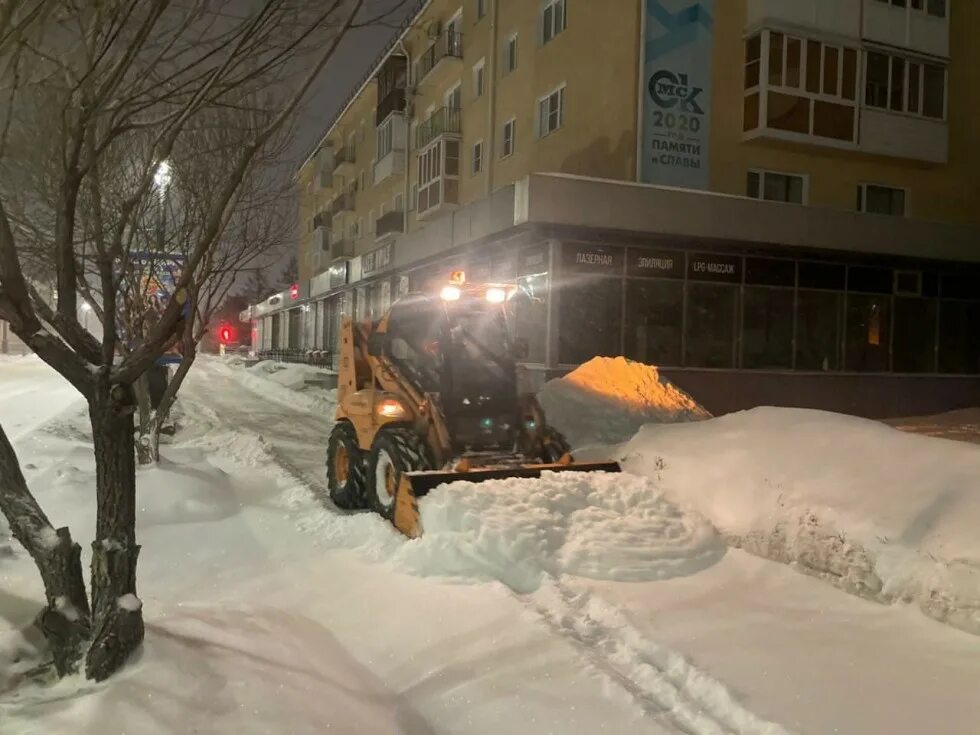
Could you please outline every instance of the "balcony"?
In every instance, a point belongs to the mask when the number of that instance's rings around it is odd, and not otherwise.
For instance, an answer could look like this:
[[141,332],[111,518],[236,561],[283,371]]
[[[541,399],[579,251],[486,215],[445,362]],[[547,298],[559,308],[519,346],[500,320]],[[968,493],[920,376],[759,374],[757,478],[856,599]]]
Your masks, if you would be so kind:
[[379,100],[376,111],[376,126],[380,126],[392,113],[404,112],[406,103],[406,89],[408,78],[407,59],[404,55],[393,54],[387,58],[377,73],[377,96]]
[[948,124],[944,121],[865,107],[861,110],[859,149],[867,153],[939,164],[948,163],[949,141]]
[[377,134],[379,158],[375,163],[373,170],[373,183],[377,185],[394,175],[403,173],[405,169],[405,154],[407,134],[407,125],[402,113],[393,113],[378,127]]
[[404,87],[394,89],[379,101],[376,111],[376,125],[381,125],[392,113],[404,113],[406,106],[406,91]]
[[341,238],[333,241],[330,245],[329,252],[331,261],[336,261],[351,258],[354,254],[354,241],[346,238]]
[[418,125],[416,133],[416,148],[421,150],[438,138],[444,136],[458,138],[461,132],[461,111],[457,108],[442,107],[437,110],[426,120]]
[[335,170],[339,170],[343,165],[352,164],[356,162],[356,145],[352,142],[348,142],[348,144],[337,150],[334,157]]
[[340,193],[331,203],[330,208],[330,212],[333,217],[335,217],[345,211],[345,195]]
[[393,210],[380,217],[376,222],[376,228],[375,237],[378,242],[392,236],[404,233],[405,225],[404,211]]
[[335,158],[333,149],[330,144],[326,144],[317,153],[314,160],[314,173],[316,182],[320,188],[330,188],[332,185],[333,174],[335,166]]
[[416,65],[416,79],[420,83],[445,59],[461,59],[463,54],[462,34],[450,31],[442,33],[438,38],[420,57]]
[[[939,57],[949,57],[949,19],[950,3],[946,2],[946,8],[925,1],[920,8],[915,8],[911,2],[899,4],[882,0],[863,0],[863,36],[865,40],[890,46],[904,48]],[[941,9],[941,14],[932,10]]]
[[324,224],[319,224],[313,232],[313,253],[328,252],[330,248],[330,242],[331,230]]

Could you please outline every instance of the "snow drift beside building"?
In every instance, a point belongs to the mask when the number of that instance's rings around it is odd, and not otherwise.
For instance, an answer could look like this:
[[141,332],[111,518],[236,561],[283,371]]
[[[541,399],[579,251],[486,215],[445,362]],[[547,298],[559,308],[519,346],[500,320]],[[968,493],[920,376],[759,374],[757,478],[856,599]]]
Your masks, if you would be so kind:
[[562,432],[574,447],[597,443],[614,443],[629,440],[644,424],[686,422],[709,418],[710,414],[692,398],[661,376],[657,368],[622,358],[596,357],[565,376],[548,382],[538,396],[550,424]]
[[878,422],[821,411],[765,407],[729,415],[694,425],[646,426],[617,453],[625,471],[653,477],[668,499],[695,506],[733,544],[760,556],[790,563],[852,592],[884,602],[914,602],[928,615],[980,635],[980,538],[975,531],[980,520],[980,448],[969,444],[902,433]]

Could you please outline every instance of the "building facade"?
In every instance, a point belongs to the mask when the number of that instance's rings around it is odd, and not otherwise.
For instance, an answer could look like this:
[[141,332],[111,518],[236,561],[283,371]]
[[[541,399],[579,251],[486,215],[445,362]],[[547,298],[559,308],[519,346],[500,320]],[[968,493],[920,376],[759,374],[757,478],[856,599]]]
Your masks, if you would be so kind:
[[980,51],[971,31],[980,28],[980,4],[962,0],[577,0],[432,0],[420,4],[413,18],[366,76],[298,172],[300,281],[294,289],[250,308],[256,350],[334,351],[341,314],[377,319],[398,295],[429,286],[460,267],[473,279],[518,280],[523,297],[515,307],[517,329],[531,346],[528,368],[537,381],[597,355],[619,355],[655,364],[717,411],[765,403],[823,406],[872,415],[912,413],[980,402],[980,135]]

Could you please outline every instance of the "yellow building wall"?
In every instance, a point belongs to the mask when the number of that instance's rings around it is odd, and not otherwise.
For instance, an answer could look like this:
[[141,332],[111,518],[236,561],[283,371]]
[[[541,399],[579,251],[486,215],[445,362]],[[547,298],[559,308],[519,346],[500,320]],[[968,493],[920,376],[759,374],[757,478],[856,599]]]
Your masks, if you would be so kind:
[[[375,188],[372,168],[376,153],[377,84],[369,82],[329,134],[336,150],[343,146],[350,131],[357,131],[357,162],[326,191],[313,181],[312,160],[297,175],[301,278],[314,275],[309,219],[363,173],[365,186],[358,194],[356,211],[336,219],[346,238],[352,221],[363,223],[354,254],[362,254],[376,247],[370,214],[391,210],[396,193],[403,194],[408,211],[410,194],[418,180],[418,158],[411,121],[424,122],[428,110],[444,106],[446,93],[458,83],[461,87],[460,206],[476,201],[532,172],[557,172],[623,180],[636,178],[636,129],[642,0],[566,0],[567,28],[543,47],[539,42],[542,2],[527,0],[489,0],[487,16],[477,19],[473,0],[433,0],[403,38],[413,64],[430,45],[429,25],[436,20],[444,26],[460,11],[463,59],[445,58],[410,94],[405,175],[394,175]],[[714,191],[744,196],[749,168],[808,175],[808,204],[854,211],[858,183],[872,183],[909,188],[908,215],[919,219],[980,223],[980,46],[974,36],[980,25],[980,2],[961,0],[951,3],[951,64],[949,78],[950,161],[946,166],[880,157],[821,146],[761,140],[742,141],[744,35],[748,0],[718,0],[715,4],[710,179]],[[564,119],[560,129],[542,138],[536,137],[538,99],[565,84]],[[503,123],[512,117],[518,122],[514,155],[501,159]],[[513,73],[504,73],[506,39],[518,33],[518,66]],[[473,67],[482,58],[485,62],[485,90],[481,99],[474,95]],[[473,144],[484,142],[483,171],[472,172]],[[409,232],[420,226],[412,210],[406,217]]]
[[744,34],[746,22],[746,1],[720,1],[715,6],[711,147],[711,189],[721,192],[745,196],[747,171],[754,168],[790,173],[806,173],[809,178],[809,205],[855,211],[858,185],[862,182],[909,188],[908,216],[925,220],[970,223],[980,222],[980,188],[976,172],[980,162],[980,54],[974,31],[980,28],[980,2],[951,2],[951,62],[949,80],[950,155],[947,165],[928,164],[904,159],[878,157],[821,146],[762,140],[742,142]]

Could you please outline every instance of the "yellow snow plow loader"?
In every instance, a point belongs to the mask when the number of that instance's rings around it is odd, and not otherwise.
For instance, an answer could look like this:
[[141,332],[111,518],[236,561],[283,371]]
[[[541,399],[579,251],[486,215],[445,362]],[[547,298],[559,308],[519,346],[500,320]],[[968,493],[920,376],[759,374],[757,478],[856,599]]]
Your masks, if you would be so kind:
[[460,479],[473,482],[507,477],[536,478],[544,471],[621,471],[616,462],[575,463],[563,436],[547,424],[542,410],[533,395],[519,395],[516,362],[519,351],[510,338],[508,303],[518,291],[515,284],[467,285],[459,274],[437,294],[410,294],[399,299],[378,322],[359,324],[346,316],[342,323],[336,419],[327,447],[327,476],[330,498],[343,509],[372,509],[388,519],[405,535],[412,538],[422,535],[418,503],[433,487]]

